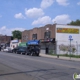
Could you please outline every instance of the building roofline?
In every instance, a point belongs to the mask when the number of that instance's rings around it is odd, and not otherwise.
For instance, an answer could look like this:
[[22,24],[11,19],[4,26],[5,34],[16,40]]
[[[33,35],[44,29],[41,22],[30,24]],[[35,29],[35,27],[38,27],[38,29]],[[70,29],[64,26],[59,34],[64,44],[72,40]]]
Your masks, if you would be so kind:
[[71,26],[75,26],[73,27],[77,26],[75,27],[80,27],[80,26],[76,25],[72,25],[64,24],[55,24],[58,25],[62,25]]
[[56,24],[47,24],[43,26],[38,27],[34,27],[34,28],[22,31],[22,32],[26,31],[30,31],[34,29],[41,29],[39,28],[47,27],[49,25],[60,25],[71,26],[75,26],[73,27],[77,26],[75,27],[80,27],[80,26],[76,25],[72,25],[64,24],[60,24],[54,23]]

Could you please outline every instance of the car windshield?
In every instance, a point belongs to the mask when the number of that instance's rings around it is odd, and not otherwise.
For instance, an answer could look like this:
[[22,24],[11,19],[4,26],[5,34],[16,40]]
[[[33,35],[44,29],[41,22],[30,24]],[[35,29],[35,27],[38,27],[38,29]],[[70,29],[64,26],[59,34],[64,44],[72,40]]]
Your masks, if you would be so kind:
[[19,47],[19,49],[24,49],[25,51],[26,47]]

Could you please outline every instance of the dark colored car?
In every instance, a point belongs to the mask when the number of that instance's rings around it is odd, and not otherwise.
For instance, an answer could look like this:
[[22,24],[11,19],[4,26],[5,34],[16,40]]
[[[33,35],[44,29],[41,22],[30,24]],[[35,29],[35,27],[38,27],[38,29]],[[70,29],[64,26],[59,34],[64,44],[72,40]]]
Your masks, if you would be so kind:
[[41,40],[37,40],[36,39],[32,40],[29,40],[27,43],[27,55],[32,55],[33,56],[34,55],[39,56],[40,50],[40,43],[39,45],[40,41]]
[[1,50],[1,45],[0,47],[0,52]]
[[12,52],[12,53],[16,53],[16,51],[17,51],[19,47],[17,47],[13,49]]
[[38,45],[28,45],[27,49],[27,53],[25,54],[33,56],[34,55],[39,56],[40,50],[40,46]]
[[24,56],[27,52],[27,48],[25,47],[18,47],[16,51],[17,54],[24,54]]

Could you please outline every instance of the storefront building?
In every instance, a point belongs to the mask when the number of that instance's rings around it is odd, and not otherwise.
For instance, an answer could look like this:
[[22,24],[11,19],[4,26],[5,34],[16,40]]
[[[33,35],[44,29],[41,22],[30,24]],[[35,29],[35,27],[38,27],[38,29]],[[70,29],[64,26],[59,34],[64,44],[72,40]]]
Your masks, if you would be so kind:
[[[53,24],[49,24],[42,27],[36,28],[34,28],[30,30],[26,30],[22,32],[22,42],[26,42],[30,40],[40,40],[41,49],[45,50],[46,47],[48,47],[48,48],[53,50],[55,48],[52,41],[55,40],[55,24],[51,25]],[[45,51],[44,52],[45,54]]]
[[2,35],[0,33],[0,46],[3,47],[4,46],[5,47],[9,47],[10,45],[10,41],[14,39],[13,38],[12,36]]
[[[22,32],[22,42],[26,42],[26,41],[35,39],[40,40],[41,39],[45,39],[47,35],[49,38],[55,38],[55,25],[53,24],[54,25],[49,24],[42,27],[36,28],[34,28],[30,30],[26,30]],[[48,32],[48,36],[47,34]]]
[[22,32],[22,42],[26,42],[30,40],[36,40],[34,39],[39,40],[40,40],[41,49],[44,49],[48,47],[49,49],[54,51],[54,53],[61,54],[66,53],[64,54],[69,53],[78,54],[80,49],[79,47],[80,45],[80,26],[76,26],[66,25],[53,24],[49,24],[42,27],[36,28],[34,28],[30,30],[26,30]]
[[56,36],[57,46],[56,50],[57,48],[57,54],[64,54],[62,53],[69,54],[73,54],[80,55],[80,26],[76,26],[66,25],[56,25]]

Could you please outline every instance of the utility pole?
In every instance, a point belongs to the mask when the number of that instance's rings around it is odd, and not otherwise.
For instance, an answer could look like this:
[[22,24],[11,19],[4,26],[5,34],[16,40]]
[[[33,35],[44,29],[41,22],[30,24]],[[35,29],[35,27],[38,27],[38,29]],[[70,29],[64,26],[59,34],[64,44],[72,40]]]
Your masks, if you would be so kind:
[[78,42],[76,40],[77,52],[77,56],[78,54]]
[[71,38],[70,40],[70,60],[71,58]]

